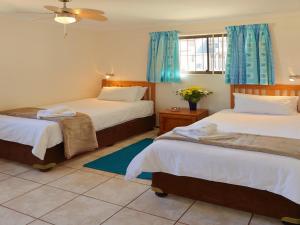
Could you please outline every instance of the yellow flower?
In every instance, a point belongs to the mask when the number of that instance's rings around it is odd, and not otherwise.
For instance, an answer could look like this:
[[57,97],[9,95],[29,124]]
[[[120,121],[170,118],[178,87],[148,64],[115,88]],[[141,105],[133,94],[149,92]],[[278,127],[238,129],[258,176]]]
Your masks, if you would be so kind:
[[201,87],[197,86],[193,86],[189,88],[191,91],[199,90],[203,89]]

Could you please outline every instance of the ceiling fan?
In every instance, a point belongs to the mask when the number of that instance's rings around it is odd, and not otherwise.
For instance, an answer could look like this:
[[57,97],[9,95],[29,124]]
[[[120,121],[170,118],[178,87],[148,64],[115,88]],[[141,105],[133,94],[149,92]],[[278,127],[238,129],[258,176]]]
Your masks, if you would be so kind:
[[74,8],[68,8],[66,4],[72,0],[58,0],[63,3],[63,7],[61,8],[54,6],[48,6],[50,5],[43,6],[47,9],[55,14],[55,16],[54,20],[57,22],[65,25],[73,23],[78,22],[83,19],[87,19],[99,21],[106,21],[107,17],[104,16],[104,12],[99,10],[94,9],[78,8],[72,9]]

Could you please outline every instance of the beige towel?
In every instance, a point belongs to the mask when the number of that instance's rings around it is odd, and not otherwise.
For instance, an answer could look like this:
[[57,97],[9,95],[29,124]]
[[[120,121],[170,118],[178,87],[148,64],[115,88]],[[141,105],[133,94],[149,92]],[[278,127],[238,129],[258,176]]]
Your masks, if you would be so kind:
[[[98,144],[96,134],[96,132],[90,117],[88,115],[81,113],[76,113],[76,115],[72,117],[64,117],[44,118],[42,119],[46,120],[58,122],[62,130],[64,143],[64,147],[65,157],[68,159],[78,154],[88,151],[94,150],[98,148]],[[37,119],[37,112],[42,109],[38,108],[20,108],[18,109],[9,110],[0,112],[0,114],[9,116],[20,117],[24,118]]]
[[202,137],[198,139],[195,139],[186,137],[172,133],[167,133],[156,138],[155,140],[161,140],[165,139],[170,140],[176,140],[197,143],[201,144],[217,146],[227,148],[243,150],[259,152],[278,155],[283,156],[292,157],[290,158],[300,159],[300,139],[293,139],[281,137],[277,137],[257,135],[240,133],[221,133],[209,136]]

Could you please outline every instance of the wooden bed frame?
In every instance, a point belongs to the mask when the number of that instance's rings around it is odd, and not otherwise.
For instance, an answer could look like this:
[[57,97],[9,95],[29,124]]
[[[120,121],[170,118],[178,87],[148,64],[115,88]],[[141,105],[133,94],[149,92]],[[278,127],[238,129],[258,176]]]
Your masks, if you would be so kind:
[[[63,143],[60,144],[48,149],[47,150],[44,160],[41,160],[34,156],[31,151],[33,146],[29,146],[17,143],[1,140],[0,141],[0,158],[2,158],[26,164],[31,165],[35,168],[46,171],[54,167],[57,163],[62,162],[66,160],[64,154],[64,148]],[[125,139],[134,135],[140,134],[147,131],[152,130],[155,126],[155,109],[154,114],[150,116],[136,119],[111,127],[101,130],[96,133],[99,145],[99,147],[110,146],[117,142]],[[122,81],[102,80],[102,87],[107,86],[120,86],[124,87],[131,86],[139,86],[148,87],[148,88],[143,99],[146,100],[152,100],[155,107],[155,84],[147,82],[139,81]]]
[[[284,197],[270,192],[247,187],[216,182],[196,178],[179,176],[163,173],[154,173],[152,180],[152,190],[160,197],[165,197],[169,193],[224,206],[253,213],[276,218],[281,219],[284,224],[300,224],[300,205],[297,204]],[[231,107],[234,108],[234,100],[233,93],[243,93],[261,95],[281,95],[298,96],[300,93],[300,85],[276,85],[272,86],[250,85],[231,85]]]

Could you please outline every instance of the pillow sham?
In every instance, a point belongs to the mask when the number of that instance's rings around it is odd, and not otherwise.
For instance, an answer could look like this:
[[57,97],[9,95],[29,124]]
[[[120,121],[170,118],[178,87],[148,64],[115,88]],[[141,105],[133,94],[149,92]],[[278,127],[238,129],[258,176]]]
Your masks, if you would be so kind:
[[138,91],[137,95],[136,100],[137,101],[141,100],[144,96],[146,92],[147,88],[147,87],[136,86],[138,87]]
[[243,113],[265,114],[282,115],[289,115],[297,113],[297,108],[299,96],[265,96],[245,94],[238,93],[234,93],[235,104],[234,108],[234,112]]
[[137,87],[103,87],[98,97],[99,100],[118,101],[124,101],[131,102],[136,101],[139,90],[139,88]]

